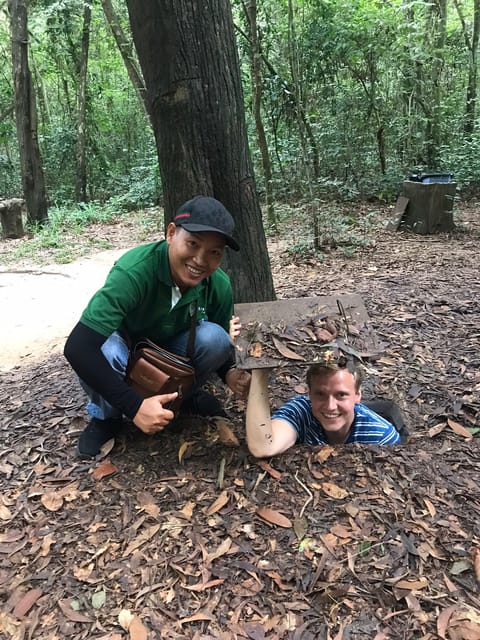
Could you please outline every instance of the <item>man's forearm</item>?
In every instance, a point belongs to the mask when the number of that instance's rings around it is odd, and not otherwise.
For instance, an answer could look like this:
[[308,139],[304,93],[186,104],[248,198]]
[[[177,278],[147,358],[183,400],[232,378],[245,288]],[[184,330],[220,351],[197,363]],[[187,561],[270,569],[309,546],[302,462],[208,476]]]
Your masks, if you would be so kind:
[[252,375],[246,411],[246,430],[247,444],[250,451],[255,457],[264,457],[275,454],[268,391],[268,369],[257,369],[252,371]]

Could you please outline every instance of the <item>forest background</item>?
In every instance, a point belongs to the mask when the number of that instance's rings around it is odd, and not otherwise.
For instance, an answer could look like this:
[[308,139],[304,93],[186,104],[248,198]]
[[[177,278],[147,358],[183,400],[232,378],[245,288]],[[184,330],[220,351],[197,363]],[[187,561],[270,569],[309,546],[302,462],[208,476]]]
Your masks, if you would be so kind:
[[[395,199],[406,176],[422,171],[453,172],[462,198],[473,194],[480,184],[479,135],[477,124],[477,68],[480,2],[439,0],[411,2],[276,0],[257,2],[232,2],[249,138],[258,193],[264,206],[264,224],[267,234],[276,230],[283,212],[290,224],[291,209],[278,206],[282,202],[294,203],[309,222],[292,243],[292,249],[319,248],[318,228],[322,222],[335,220],[337,236],[349,221],[342,204],[360,199],[388,203]],[[61,0],[57,2],[37,1],[28,3],[28,54],[37,114],[38,141],[48,200],[49,231],[43,234],[44,242],[58,243],[63,229],[162,204],[162,192],[155,141],[143,97],[145,91],[133,44],[125,3],[108,0],[90,4],[77,0]],[[9,15],[5,6],[0,15],[0,194],[3,199],[23,195],[15,116]],[[11,0],[10,7],[26,3]]]
[[[271,237],[270,267],[279,299],[355,292],[365,300],[377,348],[364,387],[365,397],[394,398],[405,412],[410,430],[409,445],[396,448],[295,448],[266,464],[249,457],[244,438],[244,408],[229,395],[220,396],[233,419],[223,441],[217,428],[200,420],[150,438],[131,428],[99,464],[72,460],[79,434],[85,426],[84,393],[65,359],[57,357],[66,335],[36,361],[22,359],[2,376],[0,389],[2,448],[0,464],[0,602],[0,632],[12,639],[123,638],[122,613],[135,613],[129,637],[295,640],[479,639],[480,635],[480,452],[480,304],[478,267],[472,257],[479,254],[477,84],[477,54],[480,1],[297,1],[157,0],[125,0],[136,15],[131,31],[149,27],[150,11],[174,14],[170,24],[158,19],[144,48],[161,43],[178,16],[181,60],[203,56],[202,75],[172,73],[167,59],[156,54],[145,68],[173,80],[199,103],[216,106],[215,81],[225,89],[232,76],[231,40],[239,56],[242,90],[232,89],[242,108],[200,110],[205,128],[217,123],[238,133],[244,110],[256,181],[254,196],[262,202],[265,233]],[[3,333],[9,342],[20,315],[35,319],[34,335],[45,338],[46,324],[30,302],[33,293],[56,319],[68,303],[55,281],[51,306],[42,294],[40,283],[56,275],[78,302],[94,283],[64,269],[32,269],[35,260],[69,261],[90,248],[108,248],[120,234],[117,250],[159,237],[164,221],[159,213],[198,178],[227,196],[252,173],[241,146],[217,146],[215,134],[205,164],[200,145],[174,146],[167,163],[160,163],[130,29],[123,3],[33,0],[28,5],[28,50],[42,170],[49,218],[29,221],[28,235],[0,243],[2,286],[11,275],[15,292],[27,291],[25,313],[2,300],[2,318],[11,308],[16,316]],[[430,235],[379,230],[407,175],[418,172],[454,172],[462,207],[455,233]],[[0,198],[23,195],[15,112],[25,105],[15,101],[11,49],[25,48],[27,36],[10,38],[10,14],[0,5]],[[271,386],[272,408],[305,389],[302,367],[291,367],[276,374]],[[240,209],[241,258],[263,276],[259,255],[250,249],[260,228],[244,223]],[[188,186],[162,191],[166,171],[182,165],[194,149]],[[241,155],[236,184],[222,178]],[[8,6],[19,18],[27,0],[8,0]],[[253,274],[244,274],[249,296],[255,295]],[[229,48],[215,47],[227,30]],[[205,168],[217,163],[216,184]],[[184,130],[197,134],[197,122]]]

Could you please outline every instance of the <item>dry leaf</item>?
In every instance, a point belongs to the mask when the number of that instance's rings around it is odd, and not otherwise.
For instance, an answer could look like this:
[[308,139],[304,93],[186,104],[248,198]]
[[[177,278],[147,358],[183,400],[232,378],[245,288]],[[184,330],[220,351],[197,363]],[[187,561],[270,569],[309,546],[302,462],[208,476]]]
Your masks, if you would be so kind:
[[[25,626],[17,620],[11,615],[9,613],[0,611],[0,630],[6,634],[13,639],[19,636],[16,634]],[[22,633],[22,637],[24,637]]]
[[160,514],[160,509],[158,505],[151,503],[144,505],[143,510],[147,513],[154,518],[158,518]]
[[329,496],[336,499],[343,499],[349,495],[348,491],[331,482],[322,482],[321,485],[322,490]]
[[458,586],[454,583],[444,574],[443,573],[443,578],[447,588],[450,593],[454,593],[459,591],[459,590]]
[[63,497],[57,492],[50,492],[42,495],[40,499],[44,507],[48,510],[54,512],[58,511],[62,508],[63,504]]
[[335,337],[335,336],[326,329],[322,328],[320,328],[316,330],[316,336],[319,341],[323,343],[329,343],[333,341]]
[[130,640],[148,640],[148,629],[144,625],[139,617],[135,615],[131,621],[128,629],[130,636]]
[[193,511],[196,505],[196,503],[192,501],[190,501],[178,512],[181,513],[186,519],[190,520],[193,514]]
[[129,628],[134,616],[130,611],[131,610],[123,609],[119,612],[118,616],[118,620],[120,625],[124,630],[128,631]]
[[262,357],[263,353],[263,348],[261,344],[262,343],[256,342],[251,344],[248,350],[248,356],[258,358]]
[[13,615],[17,618],[21,618],[26,615],[33,605],[43,593],[41,589],[37,588],[31,590],[24,594],[16,605],[13,611]]
[[455,610],[455,606],[450,606],[442,611],[438,617],[437,622],[437,634],[442,640],[446,640],[446,632],[449,625],[450,618]]
[[109,455],[110,453],[113,449],[115,445],[115,440],[116,439],[112,438],[108,440],[108,441],[104,443],[100,449],[100,453],[97,455],[97,459],[102,459]]
[[212,552],[205,555],[205,564],[208,565],[214,560],[226,554],[230,549],[232,545],[232,540],[228,536],[218,547],[215,551]]
[[179,448],[178,455],[178,459],[180,463],[181,463],[184,456],[186,452],[194,443],[191,441],[186,441],[182,443],[182,444]]
[[336,536],[340,538],[344,539],[351,542],[352,536],[352,530],[341,524],[338,523],[331,527],[330,532]]
[[281,479],[282,475],[279,471],[273,468],[270,464],[263,460],[257,460],[257,464],[272,477],[277,480]]
[[217,512],[228,503],[229,497],[227,491],[222,491],[222,492],[206,511],[206,513],[208,516],[212,515]]
[[71,608],[70,600],[59,600],[58,604],[63,613],[70,621],[82,623],[91,623],[92,621],[88,616],[80,612],[75,610]]
[[102,478],[113,474],[117,472],[118,468],[114,464],[107,460],[95,468],[92,473],[92,477],[97,480],[102,479]]
[[447,423],[450,428],[458,435],[463,436],[466,440],[470,440],[474,437],[473,436],[468,429],[467,429],[458,423],[450,419],[447,419]]
[[430,516],[434,517],[436,515],[436,511],[435,507],[431,501],[427,498],[423,498],[423,500],[429,512]]
[[224,583],[225,579],[215,579],[209,581],[205,583],[199,583],[192,585],[184,585],[185,589],[193,591],[200,592],[213,587],[218,586]]
[[323,446],[314,454],[314,459],[319,462],[323,462],[327,460],[335,451],[334,447],[327,445],[325,446]]
[[304,361],[305,359],[304,357],[298,354],[285,345],[284,343],[272,335],[272,341],[274,345],[281,355],[286,358],[291,359]]
[[130,542],[122,557],[126,557],[130,555],[134,551],[152,538],[157,533],[160,528],[161,524],[156,524],[148,527],[139,534],[134,540]]
[[282,579],[278,572],[272,571],[265,571],[266,575],[270,577],[281,590],[290,590],[293,588],[292,587],[282,581]]
[[0,533],[0,543],[6,543],[15,542],[20,540],[24,537],[25,533],[22,529],[10,529]]
[[51,545],[55,543],[55,538],[53,534],[49,532],[44,538],[42,542],[41,550],[39,555],[42,557],[45,557],[49,555],[50,551]]
[[428,430],[428,435],[431,439],[437,435],[443,431],[446,427],[446,423],[442,422],[435,425]]
[[304,383],[300,383],[296,385],[293,388],[296,393],[302,395],[306,395],[308,392],[308,386]]
[[357,516],[360,511],[359,507],[358,507],[353,503],[349,503],[344,506],[345,512],[353,518]]
[[286,528],[292,527],[292,522],[285,516],[279,512],[275,510],[271,509],[267,507],[259,507],[256,511],[257,516],[259,516],[263,520],[269,523]]
[[237,447],[241,445],[240,444],[238,439],[229,426],[227,420],[218,416],[215,421],[220,442],[224,445],[229,446],[233,446]]
[[90,563],[87,567],[74,567],[73,574],[77,580],[81,581],[88,582],[94,568],[94,564]]
[[293,527],[298,540],[302,540],[306,534],[308,530],[308,522],[305,516],[294,518]]
[[202,621],[212,621],[215,619],[213,615],[209,613],[205,612],[197,612],[197,613],[190,616],[186,618],[181,619],[177,622],[181,625],[182,625],[189,622]]
[[[454,607],[450,607],[440,615],[437,625],[438,634],[441,638],[455,640],[478,640],[480,637],[480,615],[473,609],[459,610]],[[445,612],[445,619],[439,620]],[[447,614],[453,609],[450,616]]]
[[424,576],[420,578],[415,580],[415,579],[408,580],[408,579],[404,580],[400,580],[393,585],[397,588],[408,590],[419,590],[425,588],[428,584],[428,580]]

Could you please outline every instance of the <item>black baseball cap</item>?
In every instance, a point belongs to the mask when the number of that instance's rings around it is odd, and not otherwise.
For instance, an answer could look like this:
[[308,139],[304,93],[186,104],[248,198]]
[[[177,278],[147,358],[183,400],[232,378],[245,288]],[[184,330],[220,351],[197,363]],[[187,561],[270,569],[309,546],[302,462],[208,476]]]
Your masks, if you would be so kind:
[[223,204],[214,198],[205,196],[197,196],[182,205],[177,211],[174,217],[173,221],[176,226],[180,226],[190,232],[203,232],[207,231],[219,233],[224,237],[227,245],[236,251],[239,251],[239,246],[232,236],[235,224],[233,218]]

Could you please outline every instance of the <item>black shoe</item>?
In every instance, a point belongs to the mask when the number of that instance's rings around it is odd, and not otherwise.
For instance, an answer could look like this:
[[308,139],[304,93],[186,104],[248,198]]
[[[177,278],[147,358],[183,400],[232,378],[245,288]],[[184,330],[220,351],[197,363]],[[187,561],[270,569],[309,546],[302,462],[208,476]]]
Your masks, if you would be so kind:
[[83,460],[92,459],[99,454],[102,446],[109,440],[118,435],[121,430],[122,424],[121,418],[114,418],[103,420],[92,418],[80,435],[77,447],[77,456]]
[[218,416],[227,417],[227,414],[224,410],[218,398],[207,392],[200,389],[185,400],[180,409],[180,415],[193,415],[205,417],[211,417]]

